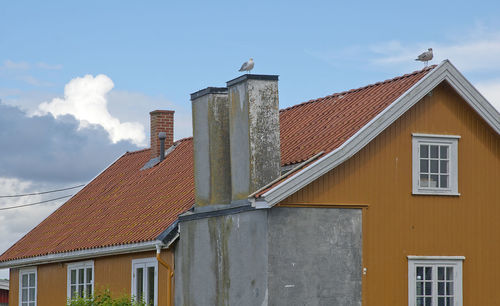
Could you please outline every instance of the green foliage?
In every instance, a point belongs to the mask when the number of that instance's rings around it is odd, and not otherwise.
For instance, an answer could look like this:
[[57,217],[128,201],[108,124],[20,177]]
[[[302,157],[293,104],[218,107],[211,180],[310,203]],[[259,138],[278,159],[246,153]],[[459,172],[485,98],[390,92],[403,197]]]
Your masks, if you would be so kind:
[[118,298],[112,298],[109,289],[105,289],[104,291],[98,292],[91,297],[85,298],[80,297],[72,300],[68,300],[67,306],[144,306],[147,305],[143,302],[137,302],[132,298],[126,295],[124,295]]

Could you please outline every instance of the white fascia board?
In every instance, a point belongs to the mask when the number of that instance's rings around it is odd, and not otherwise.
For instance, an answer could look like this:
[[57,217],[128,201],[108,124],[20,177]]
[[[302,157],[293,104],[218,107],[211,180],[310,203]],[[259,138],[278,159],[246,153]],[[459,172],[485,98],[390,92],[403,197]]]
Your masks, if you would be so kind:
[[445,80],[475,109],[482,118],[500,134],[500,115],[494,108],[458,71],[449,61],[445,60],[415,84],[338,148],[324,156],[265,193],[257,200],[265,204],[258,205],[264,208],[270,208],[292,194],[301,189],[348,159],[364,147],[439,84]]
[[7,268],[15,268],[19,267],[44,264],[57,262],[61,262],[94,258],[98,257],[116,255],[128,253],[132,253],[152,250],[156,250],[156,245],[163,242],[154,239],[153,241],[105,247],[99,248],[89,249],[46,255],[0,262],[0,269]]

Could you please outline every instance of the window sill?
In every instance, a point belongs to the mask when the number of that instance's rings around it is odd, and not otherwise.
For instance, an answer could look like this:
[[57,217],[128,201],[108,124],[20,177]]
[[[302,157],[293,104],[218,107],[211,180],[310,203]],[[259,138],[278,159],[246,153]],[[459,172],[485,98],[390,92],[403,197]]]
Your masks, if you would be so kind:
[[412,195],[421,195],[440,196],[459,196],[462,194],[455,192],[438,191],[430,190],[417,190],[419,191],[414,191],[413,190]]

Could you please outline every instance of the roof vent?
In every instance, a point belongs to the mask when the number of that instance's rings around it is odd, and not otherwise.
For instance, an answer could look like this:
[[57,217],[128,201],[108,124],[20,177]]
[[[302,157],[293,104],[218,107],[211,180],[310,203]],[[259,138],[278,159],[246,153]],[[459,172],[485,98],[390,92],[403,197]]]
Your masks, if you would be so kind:
[[166,132],[159,132],[158,135],[158,137],[160,141],[160,162],[164,160],[165,158],[165,146]]

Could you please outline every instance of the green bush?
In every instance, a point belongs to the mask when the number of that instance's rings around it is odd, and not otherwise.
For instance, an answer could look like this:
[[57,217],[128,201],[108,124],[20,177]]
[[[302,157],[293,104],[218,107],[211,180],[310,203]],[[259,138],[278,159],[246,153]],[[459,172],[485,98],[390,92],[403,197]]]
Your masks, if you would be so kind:
[[68,300],[67,305],[70,306],[144,306],[147,305],[143,302],[137,302],[132,298],[126,295],[124,295],[118,298],[113,298],[111,297],[109,289],[107,289],[101,292],[98,292],[91,297],[79,298],[71,300]]

